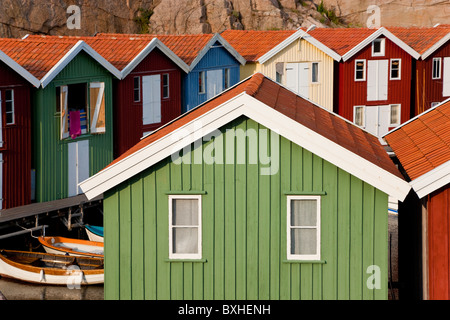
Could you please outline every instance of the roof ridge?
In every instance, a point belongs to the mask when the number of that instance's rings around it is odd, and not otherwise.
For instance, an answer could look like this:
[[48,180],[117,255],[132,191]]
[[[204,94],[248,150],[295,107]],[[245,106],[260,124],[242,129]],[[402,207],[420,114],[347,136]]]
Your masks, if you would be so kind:
[[251,96],[255,96],[258,92],[265,77],[262,73],[258,72],[259,73],[255,73],[249,80],[246,86],[243,91],[244,92],[249,95]]

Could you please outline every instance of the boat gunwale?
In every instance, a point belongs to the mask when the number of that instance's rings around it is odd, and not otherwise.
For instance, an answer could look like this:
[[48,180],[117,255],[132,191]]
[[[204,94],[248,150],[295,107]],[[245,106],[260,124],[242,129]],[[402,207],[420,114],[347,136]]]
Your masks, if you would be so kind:
[[[44,236],[37,238],[42,245],[57,251],[65,253],[67,252],[80,255],[84,257],[95,257],[102,258],[105,256],[102,254],[93,253],[82,251],[77,251],[67,247],[63,247],[63,248],[55,246],[45,240],[47,239],[54,238],[56,242],[62,243],[66,242],[67,243],[77,243],[87,245],[95,246],[104,248],[104,244],[101,242],[92,241],[88,240],[74,239],[56,236],[49,236],[43,237]],[[63,241],[65,240],[71,240],[69,241]]]

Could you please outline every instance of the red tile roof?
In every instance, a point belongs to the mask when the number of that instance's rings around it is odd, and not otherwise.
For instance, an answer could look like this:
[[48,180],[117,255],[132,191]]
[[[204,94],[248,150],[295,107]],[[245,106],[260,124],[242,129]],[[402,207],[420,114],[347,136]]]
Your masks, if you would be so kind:
[[359,28],[317,28],[308,32],[311,36],[340,55],[342,56],[371,35],[379,29]]
[[239,94],[244,92],[308,128],[389,172],[401,178],[403,178],[385,151],[378,138],[337,115],[306,100],[259,73],[256,73],[251,77],[219,95],[206,103],[186,113],[179,118],[149,135],[112,162],[110,165],[116,163],[166,135],[218,106]]
[[105,38],[97,37],[88,37],[66,36],[53,36],[31,35],[24,40],[26,41],[30,40],[51,41],[71,41],[76,42],[80,40],[85,42],[114,66],[121,71],[148,45],[153,38],[151,37],[140,38],[130,37],[103,37]]
[[444,103],[419,115],[390,133],[384,137],[387,142],[393,150],[411,180],[413,180],[443,164],[450,161],[450,100]]
[[73,48],[76,42],[72,41],[67,41],[49,42],[36,39],[37,40],[24,41],[20,39],[0,39],[0,50],[2,51],[24,68],[32,74],[38,79],[42,79],[64,56],[67,53]]
[[145,34],[118,34],[98,33],[95,38],[104,38],[121,39],[126,38],[140,40],[150,40],[156,37],[162,42],[189,66],[199,54],[206,46],[210,40],[214,37],[214,34],[200,34],[178,35],[167,35]]
[[416,51],[422,55],[436,43],[444,37],[450,32],[450,25],[443,25],[438,27],[428,27],[430,28],[422,27],[391,27],[387,28],[388,30]]
[[268,31],[238,30],[225,30],[220,35],[232,46],[236,49],[236,51],[248,61],[256,61],[263,55],[275,47],[287,38],[296,32],[296,30]]

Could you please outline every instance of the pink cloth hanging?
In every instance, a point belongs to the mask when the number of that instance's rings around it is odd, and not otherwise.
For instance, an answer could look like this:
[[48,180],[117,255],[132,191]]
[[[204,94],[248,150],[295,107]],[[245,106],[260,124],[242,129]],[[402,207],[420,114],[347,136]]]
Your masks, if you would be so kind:
[[80,112],[81,111],[70,111],[69,115],[69,119],[70,121],[69,126],[70,130],[69,133],[72,139],[74,139],[79,136],[81,135],[80,113]]

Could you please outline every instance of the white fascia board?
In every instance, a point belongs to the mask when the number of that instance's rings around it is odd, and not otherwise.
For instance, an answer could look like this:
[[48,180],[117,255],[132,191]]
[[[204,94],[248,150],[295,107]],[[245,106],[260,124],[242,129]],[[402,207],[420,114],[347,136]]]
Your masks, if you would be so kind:
[[422,54],[421,58],[424,60],[427,58],[443,45],[449,40],[450,40],[450,32],[442,38],[437,42],[430,48]]
[[[251,97],[254,101],[247,104],[245,115],[270,129],[327,161],[342,169],[400,201],[403,201],[412,187],[405,180],[383,169],[369,161],[343,147],[328,139],[314,131],[300,124],[296,121],[278,112],[274,109],[267,106],[255,98]],[[264,106],[267,108],[261,111]]]
[[40,81],[28,71],[2,51],[0,51],[0,60],[2,61],[21,76],[29,82],[35,87],[38,88],[40,85]]
[[266,62],[278,53],[284,49],[297,39],[302,37],[307,32],[299,28],[297,31],[277,45],[259,58],[257,61],[258,63],[262,64]]
[[83,41],[80,40],[59,60],[41,80],[41,85],[44,89],[78,54],[82,50],[83,50],[115,76],[119,79],[121,79],[121,72]]
[[333,142],[293,120],[245,93],[241,93],[228,101],[145,147],[84,181],[79,185],[89,200],[128,179],[165,158],[177,152],[190,144],[242,115],[244,115],[317,155],[370,184],[402,202],[411,188],[407,182]]
[[410,184],[420,199],[444,186],[450,183],[450,161],[447,162],[437,167],[416,179],[411,181]]
[[154,37],[148,44],[121,72],[121,79],[123,79],[141,62],[145,59],[146,56],[156,48],[163,52],[168,58],[178,66],[185,72],[188,73],[189,71],[189,66],[182,60],[171,50],[158,39]]
[[189,71],[192,71],[195,67],[209,50],[213,45],[215,42],[219,41],[225,48],[232,55],[243,65],[245,65],[246,61],[223,37],[219,34],[215,33],[213,37],[211,39],[199,53],[195,59],[194,59],[189,67]]
[[383,35],[387,38],[393,42],[409,54],[416,59],[420,58],[420,54],[413,49],[404,42],[394,35],[389,31],[383,27],[381,27],[376,31],[369,36],[341,57],[344,62],[348,60],[367,45],[377,38],[381,35]]

